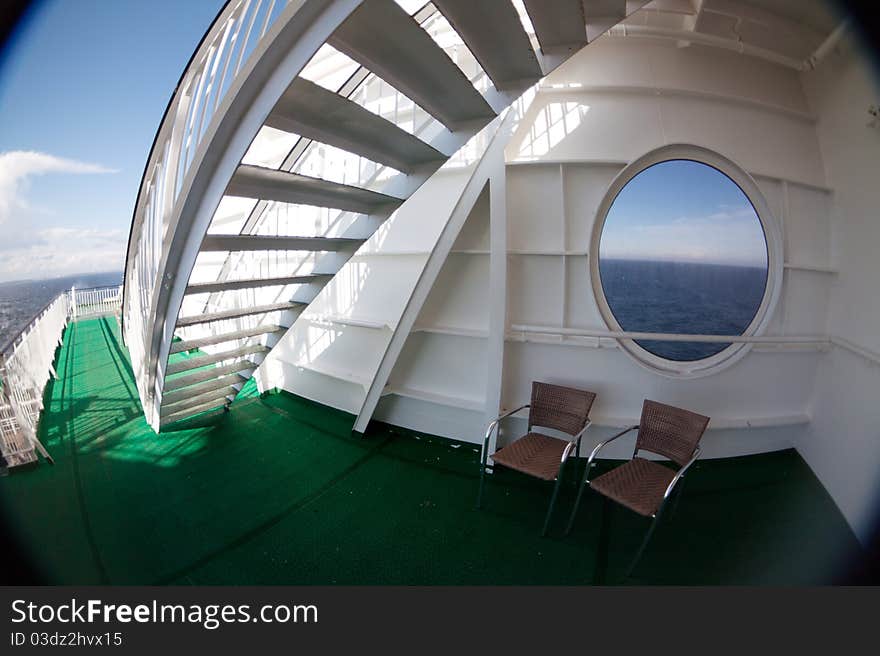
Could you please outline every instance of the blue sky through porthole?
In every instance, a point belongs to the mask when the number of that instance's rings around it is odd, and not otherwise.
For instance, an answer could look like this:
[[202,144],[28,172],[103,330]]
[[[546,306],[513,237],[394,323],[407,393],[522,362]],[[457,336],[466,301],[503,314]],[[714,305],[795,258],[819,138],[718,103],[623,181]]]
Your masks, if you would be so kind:
[[[768,255],[766,241],[760,219],[745,193],[725,174],[708,165],[688,160],[671,160],[651,166],[633,177],[617,195],[607,214],[600,241],[599,268],[605,298],[618,323],[625,331],[688,334],[729,335],[742,334],[753,320],[763,298],[767,282]],[[639,341],[640,347],[669,360],[690,361],[708,358],[726,348],[728,344],[685,342]]]

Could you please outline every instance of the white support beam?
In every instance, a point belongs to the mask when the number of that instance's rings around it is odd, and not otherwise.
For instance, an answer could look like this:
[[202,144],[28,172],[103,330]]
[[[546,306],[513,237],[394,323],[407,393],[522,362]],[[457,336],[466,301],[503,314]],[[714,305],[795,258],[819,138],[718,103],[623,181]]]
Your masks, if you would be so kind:
[[512,132],[518,112],[512,107],[501,122],[486,151],[474,170],[434,247],[399,320],[397,327],[382,358],[376,374],[370,384],[363,404],[355,422],[354,430],[361,433],[365,431],[400,354],[435,281],[473,207],[500,161],[503,167],[504,149]]
[[[502,383],[503,379],[505,339],[507,328],[507,256],[506,170],[503,155],[488,163],[490,168],[489,191],[490,218],[489,291],[487,358],[487,371],[484,422],[486,426],[498,416],[501,405]],[[498,431],[493,434],[488,447],[489,453],[495,453]]]

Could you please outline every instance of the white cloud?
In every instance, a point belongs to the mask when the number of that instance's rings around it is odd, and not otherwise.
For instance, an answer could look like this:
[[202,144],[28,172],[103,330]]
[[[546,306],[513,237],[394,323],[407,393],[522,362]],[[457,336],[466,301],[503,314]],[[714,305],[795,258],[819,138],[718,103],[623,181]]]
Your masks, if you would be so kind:
[[608,230],[603,234],[600,249],[601,257],[609,258],[710,263],[753,266],[766,266],[766,243],[762,229],[752,210],[749,208],[737,211],[720,211],[704,217],[687,218],[681,217],[666,223],[627,225]]
[[33,176],[51,173],[90,174],[111,173],[116,171],[96,164],[87,163],[34,151],[11,151],[0,154],[0,224],[4,223],[16,209],[27,209],[28,205],[25,196],[28,179]]
[[127,231],[120,229],[103,230],[88,228],[64,227],[51,227],[37,231],[26,241],[15,242],[11,248],[0,249],[0,280],[32,279],[87,273],[122,271],[127,244]]

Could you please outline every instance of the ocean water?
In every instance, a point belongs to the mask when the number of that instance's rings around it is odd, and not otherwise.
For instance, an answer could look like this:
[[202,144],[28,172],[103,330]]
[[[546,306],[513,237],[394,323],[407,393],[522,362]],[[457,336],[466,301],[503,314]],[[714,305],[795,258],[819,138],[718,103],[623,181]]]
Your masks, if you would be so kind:
[[59,294],[74,287],[81,288],[121,285],[123,276],[121,272],[114,273],[84,274],[47,280],[30,281],[0,282],[0,348],[2,348],[26,326],[34,316]]
[[[602,284],[609,306],[623,329],[627,331],[729,335],[742,333],[751,322],[762,300],[767,280],[766,268],[687,263],[602,259],[599,264]],[[122,272],[115,273],[87,274],[48,280],[0,283],[0,348],[25,327],[32,317],[57,295],[73,287],[82,288],[122,284]],[[729,345],[692,342],[664,342],[640,340],[639,345],[658,356],[677,361],[693,361],[712,356]]]
[[[602,285],[608,303],[618,322],[625,331],[721,335],[741,334],[752,321],[763,298],[767,280],[767,268],[693,263],[600,259],[599,267]],[[664,342],[644,340],[636,342],[643,348],[663,358],[680,361],[699,360],[718,353],[730,344],[692,342]]]

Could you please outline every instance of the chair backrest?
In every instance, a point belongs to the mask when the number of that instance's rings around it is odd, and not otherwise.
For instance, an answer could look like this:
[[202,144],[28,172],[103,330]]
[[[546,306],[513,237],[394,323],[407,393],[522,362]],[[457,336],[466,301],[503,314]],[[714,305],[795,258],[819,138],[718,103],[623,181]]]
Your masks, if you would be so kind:
[[643,449],[669,458],[682,466],[690,460],[711,418],[687,410],[645,399],[643,406],[636,445],[636,450]]
[[540,426],[561,431],[573,436],[582,431],[586,425],[591,407],[597,395],[593,392],[533,381],[528,429],[530,432],[533,426]]

